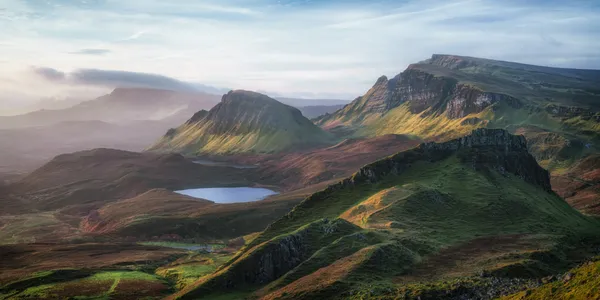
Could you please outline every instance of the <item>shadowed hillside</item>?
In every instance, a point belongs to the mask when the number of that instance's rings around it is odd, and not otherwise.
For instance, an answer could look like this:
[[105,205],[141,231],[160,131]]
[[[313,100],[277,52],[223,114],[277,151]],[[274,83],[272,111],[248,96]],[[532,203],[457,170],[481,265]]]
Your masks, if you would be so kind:
[[242,185],[247,183],[244,170],[231,170],[227,172],[215,172],[216,169],[196,164],[178,154],[166,154],[140,153],[109,149],[96,149],[58,156],[48,163],[15,183],[7,187],[12,195],[17,196],[35,211],[53,210],[57,209],[86,212],[95,207],[124,198],[133,197],[154,188],[183,189],[193,187]]

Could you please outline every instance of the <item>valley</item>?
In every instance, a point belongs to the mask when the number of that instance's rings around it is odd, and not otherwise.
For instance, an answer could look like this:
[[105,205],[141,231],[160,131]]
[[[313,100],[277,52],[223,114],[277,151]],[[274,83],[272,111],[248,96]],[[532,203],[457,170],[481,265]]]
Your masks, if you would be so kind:
[[600,187],[598,177],[598,139],[600,71],[551,68],[454,55],[434,55],[390,79],[381,76],[366,94],[345,105],[334,102],[297,108],[255,91],[233,90],[222,96],[138,88],[116,88],[111,94],[61,110],[37,112],[17,117],[0,117],[0,231],[0,299],[163,299],[498,299],[534,299],[531,295],[561,295],[577,289],[578,295],[597,295],[594,284],[581,283],[581,289],[557,278],[563,274],[593,277],[600,241]]

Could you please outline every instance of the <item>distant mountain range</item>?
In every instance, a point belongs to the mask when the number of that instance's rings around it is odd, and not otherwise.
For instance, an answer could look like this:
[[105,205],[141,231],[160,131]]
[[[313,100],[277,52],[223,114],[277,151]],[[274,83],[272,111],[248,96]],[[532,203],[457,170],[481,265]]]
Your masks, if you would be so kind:
[[163,90],[140,88],[117,88],[112,93],[89,101],[85,101],[68,108],[53,110],[40,110],[23,115],[4,117],[0,117],[0,129],[44,126],[69,121],[102,121],[112,123],[129,123],[142,120],[163,120],[169,118],[184,120],[198,110],[211,108],[218,102],[219,97],[211,94],[197,93],[186,93]]

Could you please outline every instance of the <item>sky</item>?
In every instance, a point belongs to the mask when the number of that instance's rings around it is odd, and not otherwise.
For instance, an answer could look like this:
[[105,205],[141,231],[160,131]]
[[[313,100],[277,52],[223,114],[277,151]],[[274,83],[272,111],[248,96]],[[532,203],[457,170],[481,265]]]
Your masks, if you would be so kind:
[[404,70],[409,64],[429,58],[434,53],[464,55],[559,67],[600,68],[600,1],[572,0],[568,1],[462,0],[203,0],[0,0],[0,104],[16,105],[49,97],[81,97],[104,92],[119,85],[147,85],[169,88],[197,88],[216,87],[215,93],[239,88],[292,97],[352,99],[362,94],[382,75],[393,76]]

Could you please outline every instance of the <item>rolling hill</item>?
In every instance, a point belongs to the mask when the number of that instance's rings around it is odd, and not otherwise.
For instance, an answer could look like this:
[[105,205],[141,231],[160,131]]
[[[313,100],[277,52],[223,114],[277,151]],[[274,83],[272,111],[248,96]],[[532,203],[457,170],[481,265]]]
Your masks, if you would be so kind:
[[225,172],[195,163],[178,154],[141,153],[110,149],[96,149],[60,155],[20,180],[7,186],[10,195],[21,198],[23,203],[34,211],[71,210],[75,214],[80,211],[86,214],[90,210],[117,200],[133,197],[154,188],[165,188],[173,190],[195,187],[203,187],[242,185],[248,184],[246,170],[235,169]]
[[190,119],[186,123],[175,129],[169,130],[165,136],[148,150],[155,151],[172,151],[189,154],[196,154],[271,153],[286,150],[302,149],[311,146],[326,144],[330,139],[329,135],[303,116],[299,110],[281,103],[265,95],[249,91],[237,90],[224,95],[220,103],[209,111],[199,111]]
[[111,236],[123,239],[147,240],[153,237],[159,237],[163,236],[176,237],[181,240],[196,240],[211,241],[234,238],[261,231],[269,224],[281,217],[302,200],[305,194],[286,196],[275,196],[261,201],[245,203],[219,204],[204,200],[181,195],[165,189],[153,189],[132,198],[109,203],[91,213],[83,219],[80,225],[80,230],[89,236]]
[[576,239],[598,231],[600,223],[577,212],[551,190],[549,175],[528,152],[525,138],[499,129],[477,129],[467,136],[442,143],[429,142],[365,166],[353,175],[307,198],[286,215],[269,226],[230,261],[214,273],[174,295],[172,299],[209,299],[219,296],[253,297],[263,299],[362,299],[367,298],[390,299],[436,299],[446,296],[486,299],[521,290],[527,281],[515,278],[535,278],[557,271],[565,262],[566,237]]
[[346,139],[333,146],[310,149],[288,153],[277,153],[269,155],[244,155],[236,159],[241,163],[248,165],[256,165],[255,178],[276,184],[287,191],[341,179],[350,175],[366,164],[395,153],[415,147],[419,144],[420,140],[402,135],[385,135],[372,138],[362,138]]

